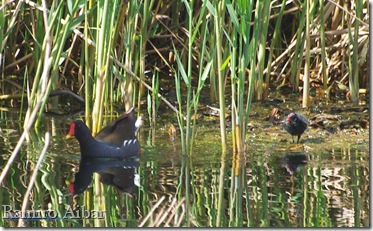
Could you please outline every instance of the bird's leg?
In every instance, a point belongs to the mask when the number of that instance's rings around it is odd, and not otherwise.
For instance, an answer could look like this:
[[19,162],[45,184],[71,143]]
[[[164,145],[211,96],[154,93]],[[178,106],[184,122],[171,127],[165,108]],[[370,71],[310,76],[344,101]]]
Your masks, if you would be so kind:
[[302,135],[298,135],[298,139],[297,142],[298,144],[301,136]]

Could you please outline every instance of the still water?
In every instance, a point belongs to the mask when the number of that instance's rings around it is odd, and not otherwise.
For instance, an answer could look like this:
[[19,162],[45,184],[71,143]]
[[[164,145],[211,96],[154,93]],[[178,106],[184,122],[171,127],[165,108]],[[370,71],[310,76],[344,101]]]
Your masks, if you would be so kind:
[[[65,140],[69,124],[74,119],[45,118],[44,126],[38,131],[30,134],[30,142],[24,143],[21,151],[0,188],[1,192],[0,204],[2,205],[0,226],[13,227],[18,225],[17,214],[21,209],[24,196],[39,155],[44,145],[44,131],[50,131],[52,136],[47,154],[40,169],[28,202],[26,211],[37,211],[41,213],[38,219],[25,219],[24,227],[99,227],[178,226],[209,227],[213,226],[238,227],[369,227],[369,172],[369,126],[359,126],[358,121],[369,120],[369,113],[366,109],[359,112],[335,111],[329,110],[335,119],[326,120],[332,129],[320,124],[320,111],[314,111],[307,114],[315,126],[310,126],[301,139],[300,145],[291,143],[291,136],[282,129],[265,119],[272,111],[261,104],[253,104],[246,141],[246,152],[241,154],[221,153],[217,118],[206,116],[199,118],[197,125],[196,141],[191,156],[183,156],[178,132],[174,141],[169,135],[168,130],[171,123],[178,127],[175,118],[164,121],[159,120],[156,128],[148,127],[146,121],[139,134],[142,151],[140,158],[132,163],[107,160],[80,162],[80,152],[78,143],[75,139]],[[114,167],[118,165],[124,168],[115,174],[126,181],[122,184],[101,184],[97,172],[90,178],[91,173],[84,177],[87,189],[81,195],[69,195],[66,180],[72,180],[81,168],[102,169],[102,165]],[[1,112],[0,149],[0,169],[4,167],[21,134],[22,124],[18,120],[16,113]],[[347,124],[343,122],[354,120],[358,122]],[[107,118],[108,123],[114,118]]]

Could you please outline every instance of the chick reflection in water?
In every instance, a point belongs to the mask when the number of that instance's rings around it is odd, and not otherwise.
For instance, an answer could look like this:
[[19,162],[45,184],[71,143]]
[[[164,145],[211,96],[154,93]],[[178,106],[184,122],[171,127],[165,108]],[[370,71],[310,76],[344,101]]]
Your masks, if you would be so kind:
[[297,172],[298,172],[301,167],[307,164],[307,159],[306,155],[302,154],[290,155],[286,154],[282,159],[283,166],[284,166],[289,174],[292,175]]
[[120,191],[131,194],[135,193],[135,186],[140,186],[139,182],[140,182],[139,176],[137,173],[137,167],[139,166],[139,162],[138,158],[119,159],[113,158],[85,158],[83,157],[80,162],[79,171],[76,173],[74,182],[67,182],[68,188],[70,193],[75,194],[81,194],[87,189],[91,182],[93,177],[94,171],[100,175],[100,181],[104,184],[113,186]]

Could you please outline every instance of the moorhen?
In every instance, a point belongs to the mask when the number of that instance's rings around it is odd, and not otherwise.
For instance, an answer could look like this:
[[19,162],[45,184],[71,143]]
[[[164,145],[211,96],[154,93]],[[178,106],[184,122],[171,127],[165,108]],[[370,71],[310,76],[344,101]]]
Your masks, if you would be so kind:
[[286,131],[292,135],[292,141],[294,144],[294,136],[298,136],[298,138],[297,142],[298,144],[301,136],[307,128],[308,124],[309,124],[308,120],[305,116],[300,113],[296,112],[291,112],[287,117],[285,122],[283,126]]
[[69,138],[75,136],[79,142],[82,157],[103,158],[125,158],[137,156],[141,153],[139,141],[136,138],[137,132],[141,124],[141,116],[136,120],[134,109],[132,107],[129,111],[123,114],[110,125],[105,127],[94,137],[92,137],[91,133],[84,122],[78,120],[71,123],[69,132],[65,138]]

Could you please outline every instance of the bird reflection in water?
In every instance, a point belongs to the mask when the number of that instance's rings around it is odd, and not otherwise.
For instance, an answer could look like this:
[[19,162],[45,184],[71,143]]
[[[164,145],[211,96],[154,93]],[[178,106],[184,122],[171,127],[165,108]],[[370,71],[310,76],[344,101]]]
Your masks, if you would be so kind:
[[74,182],[67,182],[68,186],[69,192],[73,194],[80,194],[84,192],[88,187],[91,183],[94,171],[100,175],[100,181],[104,184],[113,186],[120,191],[131,194],[135,193],[135,186],[140,186],[140,181],[139,176],[137,173],[137,168],[139,165],[139,159],[137,158],[120,159],[114,158],[82,158],[80,163],[79,170],[76,174]]
[[295,154],[297,155],[291,154],[292,155],[288,154],[282,158],[283,167],[284,166],[289,174],[292,175],[298,171],[303,166],[307,164],[307,159],[306,155],[302,154]]

